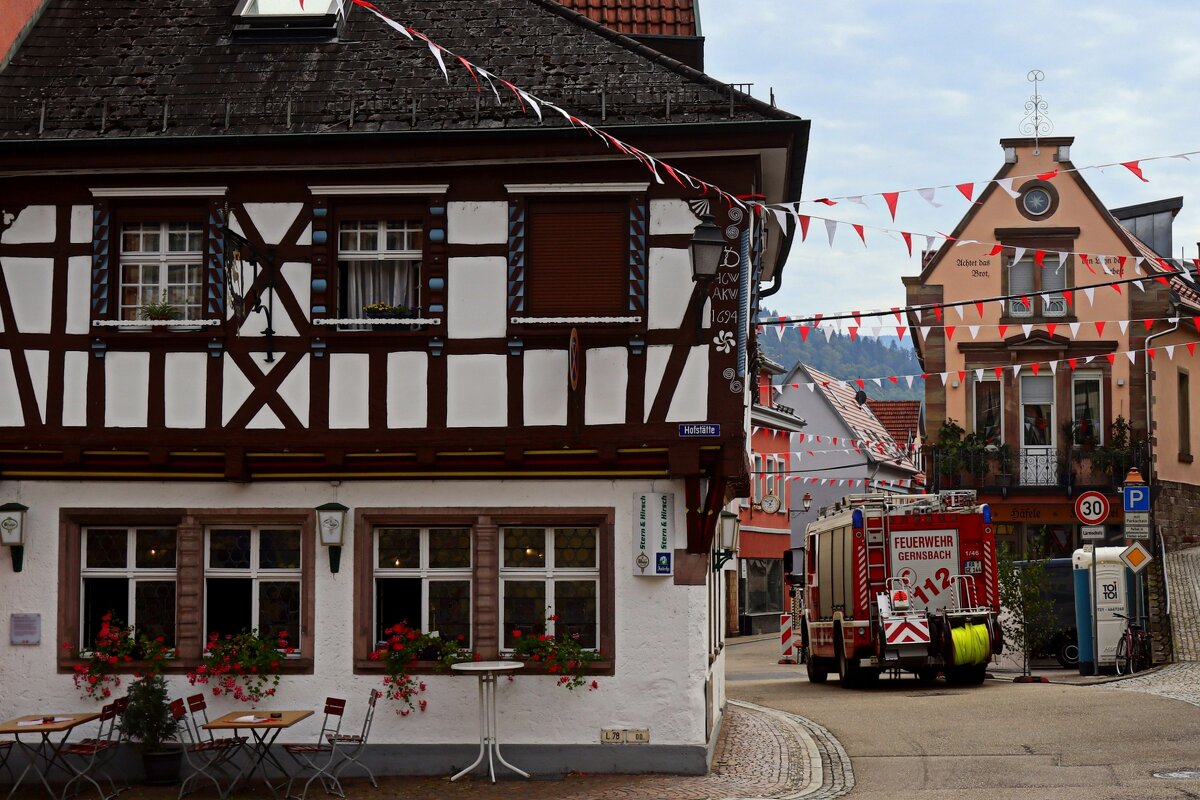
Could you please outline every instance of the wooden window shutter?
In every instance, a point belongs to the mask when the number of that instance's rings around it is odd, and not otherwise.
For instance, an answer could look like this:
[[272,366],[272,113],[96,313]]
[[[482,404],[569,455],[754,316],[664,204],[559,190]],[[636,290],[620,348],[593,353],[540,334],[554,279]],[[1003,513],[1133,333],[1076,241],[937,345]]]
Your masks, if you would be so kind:
[[526,313],[533,316],[616,316],[629,314],[629,221],[628,200],[623,197],[602,200],[540,199],[529,202],[527,234]]

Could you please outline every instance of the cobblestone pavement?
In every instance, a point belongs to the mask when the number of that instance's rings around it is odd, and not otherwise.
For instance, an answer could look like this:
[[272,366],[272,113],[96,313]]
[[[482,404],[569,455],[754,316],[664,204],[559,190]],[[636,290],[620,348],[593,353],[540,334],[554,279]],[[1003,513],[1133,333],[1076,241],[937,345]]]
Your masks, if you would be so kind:
[[1200,662],[1200,548],[1191,548],[1166,554],[1166,569],[1170,594],[1171,620],[1175,660],[1181,662]]
[[[840,744],[828,731],[803,717],[731,699],[728,704],[709,776],[631,775],[569,775],[560,780],[527,780],[502,777],[495,785],[476,777],[453,783],[446,778],[379,778],[380,789],[375,792],[365,780],[344,780],[348,798],[415,800],[427,798],[485,800],[614,800],[759,800],[827,800],[846,794],[854,785],[849,759]],[[122,800],[167,800],[176,796],[177,788],[138,787],[122,795]],[[237,797],[270,797],[260,785],[238,793]],[[194,797],[215,798],[214,792],[201,789]]]
[[1185,662],[1172,664],[1124,678],[1104,683],[1102,687],[1108,689],[1142,692],[1180,700],[1200,707],[1200,662]]

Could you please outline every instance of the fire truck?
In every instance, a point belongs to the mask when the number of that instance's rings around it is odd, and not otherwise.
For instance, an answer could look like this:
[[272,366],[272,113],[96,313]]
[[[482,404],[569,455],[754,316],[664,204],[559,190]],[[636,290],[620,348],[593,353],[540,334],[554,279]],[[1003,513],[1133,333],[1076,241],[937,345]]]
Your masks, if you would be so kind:
[[834,670],[845,687],[870,683],[886,670],[909,670],[928,682],[942,672],[949,683],[963,685],[983,683],[987,665],[1004,647],[999,624],[999,586],[994,534],[989,506],[978,504],[973,491],[954,491],[930,495],[851,495],[822,510],[805,532],[802,639],[809,681],[822,684]]

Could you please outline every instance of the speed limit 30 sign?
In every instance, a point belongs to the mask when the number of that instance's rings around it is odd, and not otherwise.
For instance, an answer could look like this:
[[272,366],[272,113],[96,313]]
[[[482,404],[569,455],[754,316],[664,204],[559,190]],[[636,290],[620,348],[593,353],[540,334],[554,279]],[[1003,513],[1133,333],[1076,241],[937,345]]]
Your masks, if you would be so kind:
[[1075,512],[1078,519],[1086,525],[1099,525],[1106,520],[1110,512],[1110,503],[1105,495],[1096,491],[1088,491],[1081,494],[1075,502]]

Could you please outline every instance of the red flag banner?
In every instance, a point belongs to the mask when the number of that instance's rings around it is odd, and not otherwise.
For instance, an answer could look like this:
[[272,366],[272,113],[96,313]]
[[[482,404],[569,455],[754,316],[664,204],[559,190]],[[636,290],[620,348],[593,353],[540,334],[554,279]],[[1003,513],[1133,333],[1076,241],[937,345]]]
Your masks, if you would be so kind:
[[1068,363],[1071,369],[1074,370],[1077,368],[1077,359],[1072,357],[1073,358],[1068,358]]
[[969,202],[973,200],[974,184],[972,183],[962,183],[955,186]]
[[978,301],[974,303],[977,310],[978,315],[982,318],[984,313],[984,306],[982,302]]
[[797,215],[798,220],[802,235],[802,242],[806,240],[811,219],[809,216],[803,215]]
[[1110,365],[1115,364],[1115,353],[1109,353],[1105,355]]
[[883,196],[891,215],[891,218],[894,222],[896,218],[896,211],[899,194],[899,192],[884,192]]
[[907,249],[909,257],[913,256],[912,255],[912,234],[908,232],[901,231],[901,235],[905,242]]
[[1050,322],[1046,323],[1047,335],[1054,336],[1057,327],[1057,323]]
[[852,226],[856,232],[859,236],[865,247],[866,246],[864,225],[858,224],[852,224]]
[[1053,179],[1059,174],[1059,170],[1057,168],[1050,172],[1041,173],[1037,175],[1037,178],[1041,180],[1048,181]]
[[1094,323],[1097,330],[1097,335],[1103,335],[1105,325],[1105,321],[1097,321]]
[[1147,178],[1145,178],[1139,164],[1139,161],[1135,160],[1136,161],[1122,162],[1121,165],[1125,167],[1143,182],[1149,182]]
[[995,256],[1000,254],[1004,251],[1004,246],[998,244],[993,246],[993,247],[989,253],[989,256]]
[[1035,262],[1039,268],[1045,268],[1044,259],[1046,254],[1044,250],[1037,249],[1035,253]]
[[946,334],[947,341],[952,340],[956,327],[954,326],[945,326],[944,330]]

